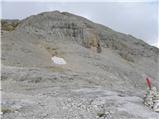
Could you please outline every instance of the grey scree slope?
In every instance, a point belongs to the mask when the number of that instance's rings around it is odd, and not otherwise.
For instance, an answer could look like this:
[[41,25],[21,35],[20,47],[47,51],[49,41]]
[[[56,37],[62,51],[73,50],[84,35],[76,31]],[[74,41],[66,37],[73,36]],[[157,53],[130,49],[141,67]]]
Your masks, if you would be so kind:
[[[54,11],[52,12],[46,12],[36,15],[31,16],[23,20],[19,21],[18,26],[13,31],[4,31],[2,28],[2,59],[2,78],[2,118],[158,118],[158,113],[153,112],[152,110],[143,105],[143,98],[146,88],[144,75],[148,76],[152,79],[152,84],[158,88],[158,48],[149,45],[143,41],[136,38],[130,35],[122,34],[102,25],[90,21],[82,17],[65,12]],[[66,60],[67,64],[62,66],[54,65],[51,60],[51,55],[57,53],[57,56],[62,57]],[[98,42],[101,45],[102,51],[101,53],[92,53],[91,46],[92,44],[96,46]],[[12,23],[12,20],[7,20],[11,23]]]

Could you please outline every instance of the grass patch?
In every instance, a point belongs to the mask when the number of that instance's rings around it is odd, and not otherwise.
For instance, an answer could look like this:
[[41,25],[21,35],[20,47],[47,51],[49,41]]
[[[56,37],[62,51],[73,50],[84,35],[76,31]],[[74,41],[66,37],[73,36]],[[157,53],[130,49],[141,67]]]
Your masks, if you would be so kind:
[[14,111],[8,108],[1,108],[1,112],[4,114],[13,112]]
[[2,30],[8,31],[12,31],[16,29],[15,28],[18,26],[19,22],[20,21],[12,20],[14,21],[10,20],[9,21],[7,20],[1,20],[1,26]]

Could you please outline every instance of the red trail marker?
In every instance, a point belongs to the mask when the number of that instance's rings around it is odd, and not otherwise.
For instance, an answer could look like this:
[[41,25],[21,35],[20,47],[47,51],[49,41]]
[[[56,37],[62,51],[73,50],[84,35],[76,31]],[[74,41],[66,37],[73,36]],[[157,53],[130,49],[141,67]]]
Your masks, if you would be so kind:
[[151,91],[151,82],[148,77],[146,79],[147,85]]

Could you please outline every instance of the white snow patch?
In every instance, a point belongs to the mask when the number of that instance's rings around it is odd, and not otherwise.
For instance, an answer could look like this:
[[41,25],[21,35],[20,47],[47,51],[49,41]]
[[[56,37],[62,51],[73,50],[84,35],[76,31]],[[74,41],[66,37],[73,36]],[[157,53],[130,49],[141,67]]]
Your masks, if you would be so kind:
[[54,64],[62,65],[66,64],[66,61],[62,58],[54,56],[54,57],[51,58]]

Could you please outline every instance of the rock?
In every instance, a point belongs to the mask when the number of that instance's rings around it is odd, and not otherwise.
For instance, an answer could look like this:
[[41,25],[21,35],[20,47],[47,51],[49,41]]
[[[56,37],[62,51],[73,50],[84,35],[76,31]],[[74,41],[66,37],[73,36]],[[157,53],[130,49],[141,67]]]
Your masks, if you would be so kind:
[[152,87],[152,89],[150,90],[148,89],[146,94],[144,98],[144,104],[155,111],[155,112],[159,112],[159,93],[157,91],[156,87]]

